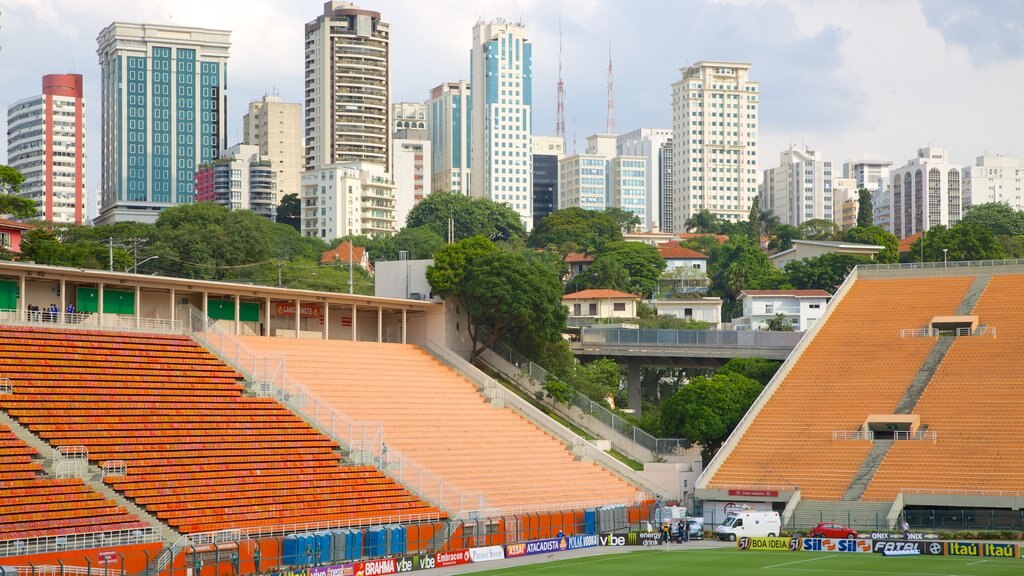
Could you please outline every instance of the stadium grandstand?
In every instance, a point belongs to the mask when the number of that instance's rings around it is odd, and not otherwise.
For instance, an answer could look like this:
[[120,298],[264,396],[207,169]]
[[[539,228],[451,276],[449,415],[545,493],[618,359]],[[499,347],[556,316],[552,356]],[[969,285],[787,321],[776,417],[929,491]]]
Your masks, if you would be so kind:
[[705,515],[723,515],[728,507],[743,504],[782,511],[784,525],[804,530],[822,521],[840,521],[864,529],[889,529],[904,515],[914,523],[915,515],[953,509],[958,523],[1004,515],[1012,519],[1024,492],[1024,439],[1019,423],[1024,404],[1017,358],[1024,349],[1024,315],[1019,300],[1024,291],[1024,265],[987,262],[942,266],[869,266],[856,268],[836,294],[824,317],[808,332],[699,479],[695,490],[705,503]]
[[505,398],[488,377],[430,337],[444,341],[456,322],[443,304],[53,267],[0,262],[0,496],[0,565],[24,566],[26,574],[115,568],[125,573],[168,573],[188,569],[195,575],[255,573],[292,565],[460,549],[620,527],[651,518],[654,495],[634,472],[516,397]]

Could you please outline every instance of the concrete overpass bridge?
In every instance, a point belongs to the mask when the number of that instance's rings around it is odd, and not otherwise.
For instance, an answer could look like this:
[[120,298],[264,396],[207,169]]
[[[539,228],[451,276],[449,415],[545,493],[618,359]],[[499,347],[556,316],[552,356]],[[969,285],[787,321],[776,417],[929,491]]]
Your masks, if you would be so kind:
[[782,332],[715,330],[671,330],[582,328],[579,340],[571,343],[572,352],[582,363],[601,358],[609,358],[627,366],[630,406],[640,407],[640,369],[644,366],[714,369],[723,366],[729,359],[757,357],[781,361],[785,360],[803,336],[804,332]]

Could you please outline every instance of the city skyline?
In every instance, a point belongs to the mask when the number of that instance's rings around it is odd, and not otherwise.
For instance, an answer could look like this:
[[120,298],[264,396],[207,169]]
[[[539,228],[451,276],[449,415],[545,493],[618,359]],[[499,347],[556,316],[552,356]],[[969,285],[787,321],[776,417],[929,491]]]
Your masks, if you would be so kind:
[[[1002,2],[971,3],[946,0],[806,3],[797,1],[650,2],[636,18],[609,18],[625,4],[611,1],[570,1],[554,7],[538,1],[422,4],[383,0],[355,4],[381,13],[394,29],[393,101],[425,101],[432,86],[468,79],[473,25],[480,19],[504,18],[522,22],[534,47],[534,135],[554,134],[559,17],[564,35],[567,153],[582,146],[587,135],[605,131],[607,42],[612,40],[615,63],[615,113],[619,129],[671,128],[671,84],[678,79],[680,68],[701,59],[752,62],[752,79],[760,83],[762,97],[758,173],[774,164],[777,154],[791,143],[819,150],[833,163],[862,158],[885,158],[901,166],[924,145],[947,146],[953,163],[966,165],[982,154],[1020,154],[1024,148],[1024,115],[1012,113],[1024,69],[1024,5]],[[248,1],[242,11],[236,3],[96,1],[87,5],[67,1],[14,0],[0,18],[0,59],[6,72],[0,95],[4,107],[33,94],[42,75],[67,72],[84,74],[87,101],[99,103],[100,72],[95,53],[97,33],[114,21],[230,29],[232,33],[228,103],[228,145],[242,141],[241,119],[249,102],[268,93],[279,93],[286,101],[301,102],[303,81],[302,44],[304,24],[323,11],[319,0],[297,6],[280,0]],[[88,138],[88,190],[93,196],[100,177],[100,137]],[[90,133],[101,125],[98,105],[86,109]]]

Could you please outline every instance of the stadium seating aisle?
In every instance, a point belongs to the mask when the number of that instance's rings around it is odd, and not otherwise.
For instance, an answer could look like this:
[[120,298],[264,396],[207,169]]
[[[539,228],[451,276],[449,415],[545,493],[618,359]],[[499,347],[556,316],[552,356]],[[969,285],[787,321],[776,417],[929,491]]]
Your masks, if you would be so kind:
[[855,431],[870,413],[892,413],[936,341],[934,337],[900,338],[900,329],[925,327],[934,316],[953,314],[974,278],[956,277],[948,278],[858,280],[839,303],[815,337],[712,478],[708,488],[757,485],[800,486],[802,497],[809,500],[840,500],[872,446],[868,441],[832,440],[832,431]]
[[864,499],[889,501],[901,490],[977,491],[1020,491],[1024,483],[1024,448],[1019,435],[1021,416],[1024,412],[1024,390],[1021,386],[1020,354],[1024,347],[1024,311],[1018,302],[1024,291],[1024,276],[997,276],[992,278],[973,312],[980,324],[996,327],[996,336],[958,337],[933,377],[913,412],[936,434],[936,441],[896,442],[865,492]]
[[482,493],[490,505],[507,509],[530,506],[555,509],[575,502],[632,503],[639,490],[594,463],[575,461],[566,446],[511,409],[492,409],[474,385],[415,345],[245,337],[241,338],[250,348],[269,354],[285,354],[289,377],[309,388],[311,392],[353,419],[383,421],[387,446],[406,455],[467,493]]
[[0,540],[6,540],[144,528],[146,524],[111,501],[106,500],[78,479],[56,479],[43,476],[41,463],[36,458],[36,450],[28,446],[6,427],[0,425]]
[[243,397],[238,374],[188,337],[0,327],[0,375],[12,380],[14,394],[0,397],[0,407],[53,446],[86,446],[91,462],[125,461],[127,476],[106,478],[108,483],[176,529],[186,533],[241,527],[275,526],[318,521],[359,523],[363,521],[436,516],[439,512],[372,467],[342,466],[338,446],[272,399]]

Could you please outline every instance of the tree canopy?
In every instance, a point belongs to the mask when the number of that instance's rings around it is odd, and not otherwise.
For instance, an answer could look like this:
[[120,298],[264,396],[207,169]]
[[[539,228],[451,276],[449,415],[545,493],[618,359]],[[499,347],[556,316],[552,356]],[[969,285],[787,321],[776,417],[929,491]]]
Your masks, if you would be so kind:
[[636,231],[642,223],[640,217],[635,213],[615,207],[610,207],[605,209],[605,214],[609,215],[616,223],[623,233],[632,232]]
[[681,435],[701,445],[704,462],[710,461],[760,393],[763,387],[760,383],[736,372],[720,372],[710,377],[697,376],[663,403],[661,413],[662,432],[670,436]]
[[[950,228],[939,226],[930,229],[913,243],[909,255],[915,259],[921,252],[921,246],[923,241],[925,261],[941,262],[944,258],[949,261],[982,260],[999,259],[1006,258],[1006,251],[991,230],[982,223],[974,222],[962,222]],[[943,249],[948,250],[944,255]]]
[[722,293],[734,299],[745,289],[772,289],[785,287],[785,275],[772,264],[765,253],[754,240],[746,237],[736,237],[723,244],[716,260],[711,268],[713,285]]
[[418,203],[409,213],[405,226],[409,228],[425,227],[443,239],[448,238],[449,228],[449,219],[452,219],[455,239],[459,240],[481,235],[493,241],[506,240],[525,237],[525,230],[520,215],[507,205],[484,198],[470,197],[460,193],[436,191],[430,194]]
[[787,251],[793,247],[793,240],[800,240],[804,239],[803,233],[795,226],[785,224],[777,227],[774,231],[774,236],[768,243],[768,249],[777,252]]
[[869,259],[863,257],[836,253],[830,253],[814,258],[807,258],[786,264],[785,271],[789,284],[798,289],[819,289],[834,293],[853,269],[856,265],[872,263]]
[[1024,212],[1013,209],[1008,203],[986,203],[970,207],[963,216],[961,223],[970,225],[975,224],[981,225],[989,230],[996,236],[1016,236],[1024,234]]
[[734,373],[742,375],[758,382],[763,386],[768,384],[771,379],[781,366],[782,362],[753,357],[755,358],[734,358],[729,360],[717,373]]
[[858,189],[858,213],[856,226],[864,228],[873,226],[873,211],[872,196],[870,191],[866,189]]
[[875,257],[875,262],[880,263],[894,263],[899,261],[899,256],[898,247],[899,241],[896,236],[877,226],[872,226],[864,227],[858,226],[850,229],[846,232],[843,239],[847,242],[882,246],[884,247]]
[[823,219],[811,219],[801,223],[798,228],[805,239],[810,240],[825,241],[837,239],[841,231],[841,227],[831,220]]
[[657,288],[657,281],[666,267],[666,263],[657,249],[647,244],[636,242],[619,241],[606,244],[591,266],[578,276],[578,285],[584,288],[608,288],[645,296],[649,296]]
[[297,231],[301,231],[301,201],[297,193],[292,193],[282,196],[277,209],[276,218],[277,223],[285,224],[292,227]]
[[717,215],[705,208],[686,219],[684,223],[684,227],[688,232],[705,233],[714,233],[718,231],[720,221]]
[[622,240],[622,232],[620,224],[609,213],[581,209],[579,206],[555,211],[540,220],[535,226],[528,239],[527,246],[534,248],[554,248],[564,252],[575,251],[592,252],[600,250],[606,243]]

